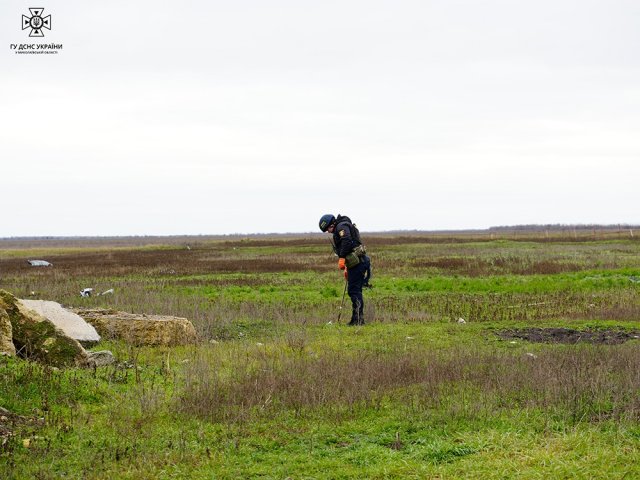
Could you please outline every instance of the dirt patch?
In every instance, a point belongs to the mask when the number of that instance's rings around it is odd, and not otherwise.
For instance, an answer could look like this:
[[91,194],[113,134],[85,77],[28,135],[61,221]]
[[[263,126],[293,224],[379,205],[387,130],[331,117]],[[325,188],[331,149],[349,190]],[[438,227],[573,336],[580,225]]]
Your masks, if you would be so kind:
[[623,343],[629,340],[640,338],[640,332],[633,332],[618,330],[598,330],[594,331],[588,330],[582,331],[565,328],[528,328],[524,329],[514,329],[497,332],[497,335],[503,339],[508,340],[519,339],[537,343],[551,343],[574,344],[581,342],[596,344],[614,345]]
[[9,440],[16,435],[16,431],[22,428],[29,427],[40,427],[44,425],[44,418],[34,418],[18,415],[0,406],[0,453],[4,452],[7,449]]

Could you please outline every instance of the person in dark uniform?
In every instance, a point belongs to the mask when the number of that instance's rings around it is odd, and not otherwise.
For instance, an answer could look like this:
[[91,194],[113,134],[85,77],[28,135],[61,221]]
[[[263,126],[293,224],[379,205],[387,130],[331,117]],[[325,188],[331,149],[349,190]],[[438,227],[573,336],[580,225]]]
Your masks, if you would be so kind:
[[352,313],[351,320],[348,325],[364,325],[364,310],[363,287],[367,286],[371,275],[370,259],[366,254],[366,250],[360,239],[359,231],[347,216],[338,215],[337,218],[330,214],[326,214],[321,217],[319,224],[320,231],[333,234],[332,242],[334,251],[339,258],[338,267],[344,271],[345,278],[349,282],[347,291],[352,302]]

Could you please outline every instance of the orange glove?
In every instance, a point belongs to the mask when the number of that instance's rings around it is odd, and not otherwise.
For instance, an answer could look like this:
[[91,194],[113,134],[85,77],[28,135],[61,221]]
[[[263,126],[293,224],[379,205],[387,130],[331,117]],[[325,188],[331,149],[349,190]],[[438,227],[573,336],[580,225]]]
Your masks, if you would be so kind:
[[344,276],[345,280],[348,280],[348,271],[346,268],[344,271]]
[[338,264],[338,268],[342,270],[345,270],[346,267],[345,262],[345,258],[339,258]]

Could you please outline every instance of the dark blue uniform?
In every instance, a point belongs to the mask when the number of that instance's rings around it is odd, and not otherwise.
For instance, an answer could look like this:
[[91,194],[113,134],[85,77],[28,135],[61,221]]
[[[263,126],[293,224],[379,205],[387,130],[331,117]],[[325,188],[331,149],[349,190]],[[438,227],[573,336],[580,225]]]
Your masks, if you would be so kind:
[[[364,324],[364,311],[363,286],[368,283],[371,274],[370,267],[370,260],[368,256],[362,255],[358,264],[348,269],[348,289],[347,291],[352,302],[352,315],[350,325],[360,325]],[[354,250],[360,243],[357,238],[354,238],[354,233],[351,228],[352,223],[348,217],[338,215],[336,222],[336,228],[333,234],[335,252],[340,258],[344,258]]]

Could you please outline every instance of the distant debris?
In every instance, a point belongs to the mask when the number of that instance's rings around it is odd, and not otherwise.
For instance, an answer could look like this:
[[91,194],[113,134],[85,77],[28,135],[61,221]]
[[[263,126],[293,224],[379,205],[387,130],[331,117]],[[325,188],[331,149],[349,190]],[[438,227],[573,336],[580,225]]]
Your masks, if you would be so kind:
[[630,276],[629,279],[631,282],[636,283],[640,283],[640,278],[635,276]]
[[48,267],[53,265],[49,262],[44,260],[27,260],[30,265],[36,267]]
[[458,317],[457,323],[461,324],[465,324],[466,323],[465,319],[464,319],[460,317],[459,319]]
[[[92,288],[84,288],[79,294],[83,297],[91,297],[93,293],[94,289]],[[115,289],[111,288],[103,292],[99,292],[95,295],[98,296],[112,294],[113,294]]]

